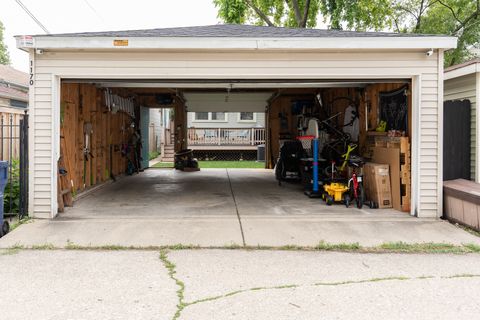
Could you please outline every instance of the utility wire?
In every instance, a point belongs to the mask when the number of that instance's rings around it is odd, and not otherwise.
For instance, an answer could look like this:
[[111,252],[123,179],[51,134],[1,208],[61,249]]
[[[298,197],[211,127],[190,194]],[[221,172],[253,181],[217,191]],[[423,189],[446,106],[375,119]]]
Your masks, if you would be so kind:
[[22,0],[15,0],[20,7],[33,19],[36,23],[46,34],[50,34],[50,33],[46,27],[39,21],[21,1]]
[[97,17],[103,21],[103,18],[98,12],[90,3],[88,0],[83,0],[86,5],[90,8]]

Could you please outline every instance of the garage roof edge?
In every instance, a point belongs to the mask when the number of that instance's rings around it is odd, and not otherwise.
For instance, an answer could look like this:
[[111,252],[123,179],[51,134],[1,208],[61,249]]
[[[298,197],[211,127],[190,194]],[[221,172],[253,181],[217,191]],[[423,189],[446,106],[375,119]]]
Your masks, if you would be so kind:
[[418,48],[439,48],[448,49],[456,47],[457,38],[443,35],[436,35],[382,32],[366,32],[326,29],[292,28],[229,24],[218,24],[215,25],[118,31],[72,33],[25,36],[17,36],[17,47],[26,50],[31,48],[54,49],[107,49],[111,48],[166,49],[380,49],[403,48],[407,49]]
[[444,36],[402,37],[320,37],[266,38],[210,37],[206,38],[190,37],[125,37],[121,38],[115,37],[68,37],[42,36],[30,37],[27,42],[23,36],[17,36],[17,47],[24,50],[33,49],[106,49],[122,50],[129,49],[186,49],[209,50],[221,49],[272,50],[278,49],[285,50],[346,49],[450,49],[457,47],[457,38]]
[[444,70],[444,80],[448,80],[475,73],[480,73],[480,58],[476,58],[461,64],[455,65],[449,67]]
[[35,35],[35,37],[192,37],[205,38],[214,37],[257,38],[283,38],[306,37],[387,37],[415,37],[434,36],[441,37],[444,35],[404,33],[384,32],[356,31],[332,29],[299,28],[268,26],[262,26],[243,24],[218,24],[214,25],[178,27],[147,29],[91,32],[50,34]]

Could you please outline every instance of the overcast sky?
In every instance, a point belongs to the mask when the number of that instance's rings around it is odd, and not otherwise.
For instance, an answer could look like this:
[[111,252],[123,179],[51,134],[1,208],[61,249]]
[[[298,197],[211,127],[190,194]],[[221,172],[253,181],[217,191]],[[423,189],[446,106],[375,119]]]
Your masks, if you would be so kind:
[[[211,0],[20,0],[51,33],[139,29],[167,27],[205,25],[215,24],[219,22],[216,10]],[[21,8],[14,0],[1,0],[0,21],[4,23],[5,31],[4,38],[8,48],[13,67],[26,72],[28,71],[28,54],[16,48],[14,35],[26,35],[43,34],[44,32]]]

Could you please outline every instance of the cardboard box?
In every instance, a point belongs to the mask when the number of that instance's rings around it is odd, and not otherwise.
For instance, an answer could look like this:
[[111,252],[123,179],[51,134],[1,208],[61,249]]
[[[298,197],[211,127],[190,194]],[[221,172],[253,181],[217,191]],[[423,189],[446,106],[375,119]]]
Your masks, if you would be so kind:
[[393,208],[399,211],[402,211],[401,194],[400,166],[400,150],[396,148],[389,148],[375,147],[374,150],[372,160],[374,163],[383,164],[387,164],[389,167],[390,181],[392,202]]
[[392,201],[392,197],[390,180],[389,165],[387,164],[379,164],[370,162],[365,164],[364,169],[363,183],[366,195],[367,200],[370,200],[376,202],[380,208],[392,208],[393,204]]

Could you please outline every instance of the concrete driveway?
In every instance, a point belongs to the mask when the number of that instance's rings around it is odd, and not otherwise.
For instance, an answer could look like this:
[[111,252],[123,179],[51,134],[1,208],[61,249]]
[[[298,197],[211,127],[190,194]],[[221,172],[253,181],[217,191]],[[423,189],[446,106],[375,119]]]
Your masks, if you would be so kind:
[[391,320],[401,319],[444,320],[450,319],[467,320],[474,319],[480,312],[480,304],[477,298],[480,294],[479,254],[450,255],[446,254],[367,254],[326,252],[223,250],[182,250],[163,253],[151,251],[5,250],[0,250],[0,284],[0,307],[2,320],[105,319],[213,320],[248,319],[291,319],[314,320],[320,319]]
[[480,244],[480,239],[446,222],[439,220],[414,218],[405,213],[390,210],[346,208],[342,205],[326,206],[320,199],[310,199],[303,195],[301,186],[294,184],[278,185],[271,170],[244,169],[208,169],[189,173],[166,169],[150,169],[138,175],[124,178],[96,190],[75,203],[74,207],[52,220],[39,220],[23,225],[0,240],[0,247],[6,248],[18,244],[27,246],[49,244],[62,247],[69,243],[85,246],[96,246],[113,245],[143,247],[183,244],[206,247],[233,246],[283,246],[287,245],[314,246],[321,241],[332,243],[358,243],[364,246],[374,246],[387,242],[442,242],[455,244],[470,243]]

